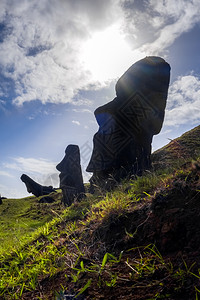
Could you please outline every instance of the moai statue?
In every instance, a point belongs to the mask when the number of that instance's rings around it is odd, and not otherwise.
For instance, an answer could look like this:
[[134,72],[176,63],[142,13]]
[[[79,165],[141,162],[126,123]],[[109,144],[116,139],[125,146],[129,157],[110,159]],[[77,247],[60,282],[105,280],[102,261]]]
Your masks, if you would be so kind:
[[165,60],[159,57],[150,56],[143,59],[132,65],[122,76],[117,82],[116,87],[116,98],[112,101],[96,109],[94,113],[99,126],[98,132],[94,135],[93,144],[93,152],[88,166],[86,171],[94,173],[90,180],[91,186],[91,192],[93,186],[97,185],[107,190],[111,187],[113,183],[118,182],[122,179],[132,175],[141,175],[143,171],[150,168],[151,164],[150,160],[152,137],[160,132],[163,123],[169,84],[170,76],[170,66]]
[[43,186],[39,184],[32,179],[28,176],[26,174],[22,174],[21,179],[25,184],[28,192],[31,193],[37,197],[44,195],[50,194],[52,192],[56,190],[51,186]]
[[66,206],[70,206],[76,197],[79,200],[85,196],[85,189],[84,187],[82,174],[80,162],[80,151],[78,146],[76,145],[68,145],[65,151],[65,156],[61,162],[56,166],[57,170],[61,172],[59,176],[60,178],[60,188],[62,189],[63,195],[63,201]]

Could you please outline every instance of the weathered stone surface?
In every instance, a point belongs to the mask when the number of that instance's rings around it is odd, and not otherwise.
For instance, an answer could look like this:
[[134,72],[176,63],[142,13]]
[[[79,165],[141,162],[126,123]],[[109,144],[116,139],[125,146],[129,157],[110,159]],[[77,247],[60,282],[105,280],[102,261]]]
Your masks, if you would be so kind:
[[85,189],[84,187],[82,174],[80,162],[80,151],[78,146],[76,145],[68,145],[65,151],[65,156],[61,162],[56,166],[57,170],[61,172],[59,176],[60,178],[60,188],[62,189],[63,195],[63,200],[65,205],[70,206],[74,200],[76,198],[81,199],[85,194]]
[[21,179],[25,184],[28,192],[31,193],[37,197],[44,195],[46,195],[54,191],[54,188],[51,186],[43,186],[39,184],[32,179],[28,176],[25,174],[24,173],[21,177]]
[[87,169],[88,172],[94,172],[90,183],[99,185],[108,189],[111,182],[117,181],[129,175],[136,174],[140,175],[143,170],[150,168],[151,141],[154,135],[159,133],[162,127],[170,77],[170,66],[161,57],[147,57],[132,65],[122,76],[118,81],[116,85],[116,98],[112,101],[96,109],[94,113],[99,126],[99,130],[94,136],[93,142],[94,146],[92,156]]

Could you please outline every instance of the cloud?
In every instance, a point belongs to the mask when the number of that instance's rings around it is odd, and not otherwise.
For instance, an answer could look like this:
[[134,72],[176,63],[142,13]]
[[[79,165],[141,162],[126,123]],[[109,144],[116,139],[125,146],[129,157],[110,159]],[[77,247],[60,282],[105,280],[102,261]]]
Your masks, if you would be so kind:
[[[1,170],[0,175],[5,176],[13,177],[14,178],[18,178],[24,173],[31,177],[31,178],[37,182],[42,185],[51,185],[54,187],[58,187],[59,185],[59,179],[58,174],[60,173],[56,170],[56,166],[57,164],[58,163],[49,161],[50,160],[39,158],[41,159],[32,158],[16,157],[12,159],[12,162],[3,163],[2,168],[8,169],[12,170],[13,174],[15,174],[15,176],[10,175],[7,171],[2,171]],[[13,191],[13,193],[9,193],[6,189],[6,188],[2,190],[10,197],[20,197],[21,195],[20,191]],[[24,191],[23,194],[24,196]]]
[[49,102],[54,103],[64,103],[72,101],[75,94],[81,89],[85,87],[93,81],[89,72],[83,67],[80,56],[83,43],[95,32],[102,29],[116,21],[120,10],[118,8],[118,1],[106,0],[64,1],[42,0],[37,2],[33,1],[21,0],[12,3],[5,0],[1,2],[1,9],[0,20],[4,26],[0,33],[5,36],[0,48],[0,63],[2,70],[4,76],[13,80],[15,84],[15,92],[16,96],[13,101],[16,105],[21,105],[26,101],[39,100],[43,103]]
[[0,195],[7,198],[11,198],[15,199],[16,198],[20,198],[24,197],[24,193],[19,191],[19,190],[12,187],[10,187],[0,184]]
[[161,131],[159,135],[165,135],[173,131],[171,130],[173,129],[167,129],[163,131]]
[[73,120],[72,123],[77,125],[80,126],[81,125],[79,121],[77,121]]
[[5,101],[1,100],[0,101],[0,109],[3,109],[5,104]]
[[164,124],[169,126],[173,126],[178,125],[189,123],[190,124],[195,124],[200,122],[200,78],[193,75],[181,76],[171,85],[169,89],[169,93],[167,103],[165,120]]
[[20,157],[17,157],[12,159],[15,162],[8,163],[4,163],[4,167],[10,169],[16,170],[27,173],[28,174],[32,174],[30,173],[37,174],[46,175],[55,173],[56,172],[56,163],[50,161],[45,159],[28,158]]
[[73,112],[80,113],[89,113],[93,114],[93,112],[91,110],[87,109],[72,109]]
[[195,24],[200,22],[200,2],[197,0],[190,1],[184,0],[179,0],[175,1],[171,0],[162,1],[152,0],[147,1],[141,1],[139,8],[137,2],[128,1],[124,1],[125,20],[124,29],[128,37],[134,48],[136,44],[140,49],[140,51],[149,55],[164,55],[167,49],[181,34],[190,30]]
[[[107,32],[113,28],[117,28],[116,37],[112,47],[107,48],[109,55],[117,58],[117,64],[110,61],[109,68],[113,68],[117,77],[119,71],[124,70],[137,60],[146,55],[154,54],[161,55],[173,42],[181,34],[191,29],[194,24],[200,21],[200,4],[198,0],[189,1],[183,0],[172,0],[160,1],[152,0],[146,1],[110,0],[59,0],[55,1],[51,0],[31,1],[26,0],[12,1],[2,0],[0,4],[0,34],[1,38],[0,49],[0,59],[1,75],[9,81],[7,88],[0,90],[0,95],[9,98],[8,88],[14,88],[13,103],[21,106],[24,102],[39,100],[43,103],[63,103],[72,102],[77,105],[85,104],[85,99],[75,99],[81,90],[96,89],[102,87],[105,82],[93,79],[90,68],[83,61],[83,50],[86,43],[99,36],[102,31]],[[98,47],[98,53],[93,53],[92,66],[97,63],[103,52],[106,57],[106,44],[101,41]],[[102,72],[107,65],[103,62],[100,71]],[[129,41],[129,46],[125,46],[125,41]]]
[[[175,2],[171,0],[165,1],[159,1],[152,0],[151,2],[152,8],[154,12],[159,14],[160,18],[157,24],[152,24],[155,29],[157,26],[161,27],[157,34],[157,39],[153,43],[145,45],[143,48],[144,52],[148,48],[151,53],[155,52],[159,53],[171,45],[175,40],[178,37],[183,33],[189,31],[195,24],[200,22],[200,5],[199,1],[184,1],[180,0]],[[162,26],[164,22],[165,26]],[[169,20],[171,21],[169,25]]]
[[9,173],[5,171],[0,171],[0,176],[4,176],[12,178],[14,176]]

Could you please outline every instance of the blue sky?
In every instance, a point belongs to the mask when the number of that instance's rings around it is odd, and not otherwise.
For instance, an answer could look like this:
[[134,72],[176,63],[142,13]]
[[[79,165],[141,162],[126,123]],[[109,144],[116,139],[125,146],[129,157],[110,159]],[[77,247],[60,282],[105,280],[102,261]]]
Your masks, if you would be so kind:
[[81,156],[84,179],[88,180],[91,175],[84,172],[92,150],[92,139],[94,134],[98,129],[93,113],[97,107],[110,101],[115,97],[115,84],[118,78],[136,61],[150,55],[162,56],[171,66],[171,78],[165,118],[161,133],[153,138],[153,150],[158,149],[186,131],[198,125],[200,120],[200,0],[168,0],[164,1],[148,0],[35,0],[1,0],[0,5],[0,139],[1,143],[0,152],[0,192],[1,196],[17,198],[28,195],[25,186],[20,180],[20,176],[25,173],[41,184],[58,186],[58,173],[55,168],[56,164],[63,158],[65,149],[69,143],[78,144],[81,150]]

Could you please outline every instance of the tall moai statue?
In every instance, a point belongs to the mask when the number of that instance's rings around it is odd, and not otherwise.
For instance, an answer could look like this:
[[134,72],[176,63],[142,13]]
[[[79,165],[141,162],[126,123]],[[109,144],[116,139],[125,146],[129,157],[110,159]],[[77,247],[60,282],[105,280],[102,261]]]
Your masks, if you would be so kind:
[[111,182],[118,182],[122,179],[132,175],[141,175],[143,171],[150,168],[151,164],[150,160],[152,137],[160,132],[163,123],[169,84],[170,76],[170,65],[162,58],[153,56],[149,56],[133,64],[119,79],[116,84],[116,98],[110,102],[96,109],[94,113],[99,126],[98,132],[94,135],[93,144],[93,152],[88,166],[86,171],[94,173],[90,180],[91,186],[96,185],[105,189],[109,189]]
[[65,155],[62,161],[56,166],[57,170],[61,172],[59,176],[60,180],[60,188],[62,189],[63,195],[63,201],[66,206],[70,206],[73,202],[75,198],[79,199],[79,200],[85,196],[85,189],[84,187],[82,174],[80,162],[80,151],[78,146],[76,145],[68,145],[65,151]]

